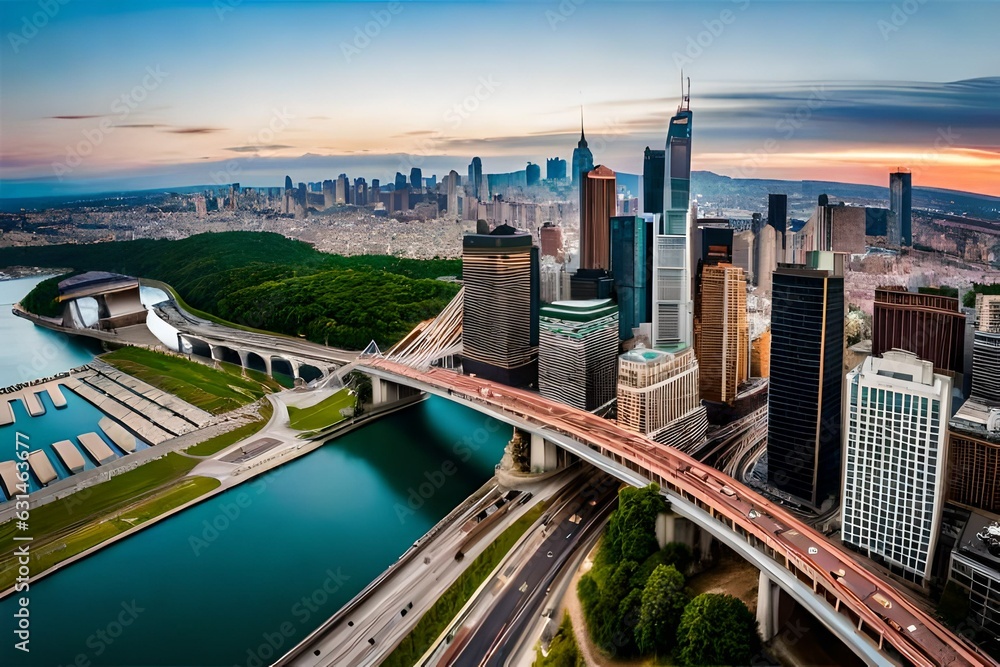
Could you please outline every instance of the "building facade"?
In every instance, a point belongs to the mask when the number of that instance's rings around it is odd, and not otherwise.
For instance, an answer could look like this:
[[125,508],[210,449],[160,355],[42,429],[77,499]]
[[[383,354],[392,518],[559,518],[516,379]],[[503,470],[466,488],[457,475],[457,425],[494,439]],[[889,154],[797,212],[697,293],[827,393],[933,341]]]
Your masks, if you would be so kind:
[[934,549],[940,532],[940,514],[945,488],[947,418],[950,414],[952,379],[934,371],[934,364],[906,351],[892,350],[879,357],[872,356],[847,374],[847,405],[843,424],[845,455],[842,498],[842,539],[845,544],[882,562],[898,575],[922,586],[928,585]]
[[696,354],[699,361],[701,394],[702,400],[731,403],[737,395],[739,386],[749,378],[750,358],[750,342],[746,300],[746,280],[742,269],[729,264],[705,265],[701,273],[700,288],[698,332],[696,339]]
[[623,341],[633,339],[633,331],[643,323],[649,321],[649,275],[647,260],[652,226],[641,216],[616,216],[610,219],[611,237],[611,267],[619,309],[619,338]]
[[889,286],[875,288],[872,354],[877,356],[892,349],[902,349],[915,353],[919,358],[931,361],[936,371],[946,373],[952,376],[962,373],[964,366],[965,336],[965,317],[959,310],[958,298],[910,292],[902,287]]
[[581,409],[590,411],[605,405],[615,398],[618,342],[618,307],[609,299],[586,301],[558,301],[540,308],[538,389],[541,395]]
[[992,405],[1000,405],[1000,295],[989,295],[977,294],[976,302],[977,324],[974,334],[973,351],[973,363],[971,396]]
[[610,219],[615,216],[616,196],[615,173],[604,165],[599,165],[582,176],[580,195],[581,201],[580,252],[580,269],[610,269]]
[[895,225],[890,227],[891,230],[889,240],[890,245],[901,246],[912,246],[912,178],[910,172],[897,171],[890,173],[890,211],[895,215]]

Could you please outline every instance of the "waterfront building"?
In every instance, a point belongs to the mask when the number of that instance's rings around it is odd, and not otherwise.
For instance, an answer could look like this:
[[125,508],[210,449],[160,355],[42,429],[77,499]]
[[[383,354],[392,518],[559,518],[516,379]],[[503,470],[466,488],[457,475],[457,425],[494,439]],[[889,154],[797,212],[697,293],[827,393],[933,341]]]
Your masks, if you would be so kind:
[[618,308],[610,299],[580,301],[557,301],[540,308],[539,336],[538,387],[541,395],[587,411],[606,405],[615,397],[615,378],[617,370],[618,330]]

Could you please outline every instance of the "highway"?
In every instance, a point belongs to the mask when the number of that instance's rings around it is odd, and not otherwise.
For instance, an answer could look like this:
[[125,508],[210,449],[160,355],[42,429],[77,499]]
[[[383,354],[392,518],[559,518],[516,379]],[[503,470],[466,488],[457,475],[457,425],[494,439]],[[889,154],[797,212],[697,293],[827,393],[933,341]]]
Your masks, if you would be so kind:
[[846,551],[832,543],[781,506],[770,501],[730,477],[674,449],[667,448],[594,415],[544,398],[538,394],[441,369],[421,371],[384,359],[365,357],[359,363],[374,375],[466,401],[474,407],[477,403],[582,443],[611,460],[658,483],[662,489],[699,507],[756,547],[762,558],[769,558],[812,587],[816,595],[847,620],[881,652],[889,654],[888,660],[918,665],[995,665],[999,663],[955,635],[918,607],[889,582],[866,570]]
[[491,601],[487,615],[477,621],[470,634],[457,633],[462,637],[461,644],[450,647],[448,655],[440,664],[449,664],[458,667],[502,666],[510,656],[528,625],[535,620],[550,585],[565,563],[582,541],[601,525],[614,506],[620,482],[605,473],[598,473],[568,502],[556,509],[546,527],[547,535],[531,556],[516,571],[496,584],[504,586],[498,596]]

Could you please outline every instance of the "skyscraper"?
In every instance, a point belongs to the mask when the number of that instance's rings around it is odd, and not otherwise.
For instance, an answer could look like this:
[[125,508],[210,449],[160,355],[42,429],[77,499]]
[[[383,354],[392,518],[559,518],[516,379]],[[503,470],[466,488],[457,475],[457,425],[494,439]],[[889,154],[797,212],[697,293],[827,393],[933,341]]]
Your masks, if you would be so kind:
[[842,539],[844,544],[883,562],[896,574],[923,586],[927,585],[940,526],[940,510],[944,495],[946,424],[950,414],[951,378],[935,373],[932,362],[921,360],[911,352],[892,350],[880,357],[871,356],[846,375],[848,403],[843,422],[846,448],[842,503]]
[[562,263],[564,259],[562,246],[563,242],[562,229],[551,222],[547,220],[539,230],[539,236],[541,252],[542,257],[546,256],[553,257],[557,263]]
[[546,180],[553,181],[566,179],[567,164],[565,160],[557,157],[546,159]]
[[[768,482],[811,508],[819,508],[826,498],[835,495],[840,485],[841,455],[841,389],[844,331],[844,283],[842,262],[832,270],[810,269],[788,266],[779,267],[772,276],[772,296],[768,443]],[[822,255],[833,254],[813,252],[809,255],[813,266],[818,266]]]
[[463,314],[463,366],[465,372],[514,386],[522,386],[537,383],[539,288],[539,267],[538,248],[532,244],[532,235],[520,232],[508,225],[501,225],[488,234],[467,234],[463,240],[463,274],[465,291]]
[[742,269],[724,263],[703,266],[700,284],[700,310],[698,342],[696,352],[699,361],[701,396],[704,400],[731,403],[737,395],[739,386],[749,378],[750,344],[746,302],[746,281]]
[[611,237],[611,265],[619,309],[619,338],[624,341],[633,338],[633,330],[643,323],[648,321],[648,291],[649,287],[646,267],[647,251],[647,244],[651,242],[648,232],[649,227],[642,216],[615,216],[610,219]]
[[348,191],[350,187],[347,175],[342,173],[338,177],[336,183],[335,202],[341,204],[346,204],[349,200],[349,195]]
[[290,176],[286,175],[285,180],[285,191],[287,192],[292,190],[293,189],[293,185],[292,180]]
[[689,98],[685,93],[675,116],[670,120],[665,149],[664,182],[664,211],[656,233],[656,245],[653,251],[654,265],[654,277],[652,325],[654,347],[682,344],[689,346],[693,344],[692,322],[692,276],[691,272],[689,211],[690,207],[690,178],[692,115],[689,106]]
[[893,229],[899,231],[899,238],[889,238],[890,245],[897,245],[908,246],[912,245],[912,212],[911,208],[912,194],[912,187],[911,174],[907,171],[898,170],[890,173],[890,210],[896,217],[896,225]]
[[480,194],[483,187],[483,174],[481,157],[474,157],[470,163],[469,172],[470,183],[472,189],[471,196],[481,199],[485,199]]
[[768,194],[768,219],[767,224],[773,227],[776,231],[780,233],[782,239],[786,233],[787,223],[787,194]]
[[615,216],[616,195],[615,182],[615,173],[604,165],[599,165],[582,176],[580,195],[581,199],[580,214],[581,218],[580,235],[580,269],[602,269],[606,270],[610,268],[610,218]]
[[409,182],[411,187],[418,192],[423,188],[422,170],[418,167],[412,167],[410,173],[410,180]]
[[394,190],[398,191],[401,190],[405,190],[407,186],[406,176],[397,171],[394,180]]
[[989,405],[1000,407],[1000,295],[991,295],[977,294],[976,300],[977,320],[978,324],[974,333],[971,396]]
[[526,169],[526,183],[527,187],[537,186],[541,179],[541,169],[539,165],[529,162],[528,163]]
[[458,193],[459,181],[459,175],[455,170],[451,170],[447,176],[447,212],[450,218],[459,219]]
[[585,138],[583,124],[583,112],[581,106],[581,137],[577,147],[573,152],[572,161],[572,167],[573,183],[579,185],[584,174],[594,169],[594,158]]
[[652,150],[647,146],[644,151],[643,170],[643,212],[658,215],[662,215],[665,209],[664,189],[665,150]]
[[324,208],[331,208],[335,203],[335,197],[334,182],[329,179],[322,181],[322,190],[324,198]]
[[585,410],[593,410],[610,402],[615,396],[615,378],[617,370],[618,332],[618,308],[610,299],[583,301],[559,301],[540,308],[539,336],[538,385],[540,395]]
[[935,371],[948,374],[952,377],[963,372],[965,351],[965,317],[959,310],[958,299],[939,295],[909,292],[904,287],[887,286],[875,288],[872,355],[878,356],[893,349],[900,349],[915,353],[919,358],[934,363]]

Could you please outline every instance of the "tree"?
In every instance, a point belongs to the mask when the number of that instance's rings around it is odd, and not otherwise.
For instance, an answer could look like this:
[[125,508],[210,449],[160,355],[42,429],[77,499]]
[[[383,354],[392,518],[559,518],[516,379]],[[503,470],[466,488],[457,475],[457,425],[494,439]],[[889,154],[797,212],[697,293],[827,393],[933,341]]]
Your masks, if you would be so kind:
[[672,565],[658,565],[650,576],[642,592],[638,623],[635,630],[637,645],[641,653],[655,652],[659,655],[667,654],[673,649],[681,616],[691,599],[685,587],[685,577]]
[[659,513],[667,510],[667,504],[660,494],[658,485],[652,484],[643,488],[624,488],[619,493],[619,506],[611,515],[599,556],[602,562],[607,564],[630,561],[641,563],[658,550],[655,529],[656,518]]
[[677,631],[678,657],[682,665],[748,665],[760,646],[756,619],[743,602],[734,596],[719,594],[700,594],[685,607]]

